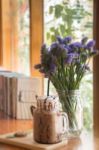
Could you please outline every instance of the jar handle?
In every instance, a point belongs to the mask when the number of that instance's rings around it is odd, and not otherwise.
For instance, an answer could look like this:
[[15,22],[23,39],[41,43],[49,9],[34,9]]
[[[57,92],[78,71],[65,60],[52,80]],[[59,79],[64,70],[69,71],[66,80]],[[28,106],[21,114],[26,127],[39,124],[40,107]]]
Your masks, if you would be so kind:
[[34,112],[36,109],[36,107],[32,105],[31,107],[30,105],[30,110],[33,117]]
[[63,135],[68,132],[69,128],[69,123],[68,116],[65,112],[61,112],[61,116],[63,117],[62,121],[64,122],[62,122],[63,128],[62,135]]

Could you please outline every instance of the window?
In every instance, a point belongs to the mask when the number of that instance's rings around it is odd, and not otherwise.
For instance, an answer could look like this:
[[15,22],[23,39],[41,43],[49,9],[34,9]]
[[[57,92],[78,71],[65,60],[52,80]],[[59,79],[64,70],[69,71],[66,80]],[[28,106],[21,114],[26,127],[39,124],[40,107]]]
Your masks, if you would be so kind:
[[30,44],[30,15],[29,0],[14,0],[16,1],[10,0],[10,6],[11,10],[10,14],[11,26],[11,48],[12,54],[11,63],[13,66],[14,60],[15,59],[16,59],[17,67],[17,72],[22,73],[28,75],[30,75]]
[[[60,1],[52,0],[45,0],[44,3],[44,30],[45,28],[44,35],[45,39],[44,37],[46,43],[49,44],[53,41],[55,41],[55,36],[60,35],[63,37],[69,35],[73,36],[73,38],[78,40],[85,36],[86,36],[91,39],[93,38],[93,1],[91,0],[81,0],[83,1],[77,0],[58,0]],[[91,72],[84,77],[82,81],[81,87],[81,91],[83,99],[84,111],[84,126],[88,131],[92,129],[93,123],[92,118],[93,108],[93,91],[92,86],[93,80],[92,82],[93,76],[92,72],[91,70]],[[51,84],[50,90],[50,94],[55,94],[55,90],[53,90],[53,86]],[[47,87],[47,79],[45,79],[45,87]],[[91,59],[90,65],[92,70],[92,60]],[[45,93],[46,95],[46,90]]]
[[17,21],[18,27],[18,72],[23,73],[29,75],[30,75],[30,15],[29,0],[18,0],[18,23]]
[[40,76],[40,74],[33,68],[35,64],[39,63],[40,59],[40,47],[42,43],[43,39],[43,0],[38,0],[40,1],[34,0],[6,0],[6,6],[5,4],[5,0],[0,0],[0,10],[0,18],[1,16],[0,25],[0,32],[1,30],[0,39],[0,65],[6,69],[22,73],[23,74],[34,76]]

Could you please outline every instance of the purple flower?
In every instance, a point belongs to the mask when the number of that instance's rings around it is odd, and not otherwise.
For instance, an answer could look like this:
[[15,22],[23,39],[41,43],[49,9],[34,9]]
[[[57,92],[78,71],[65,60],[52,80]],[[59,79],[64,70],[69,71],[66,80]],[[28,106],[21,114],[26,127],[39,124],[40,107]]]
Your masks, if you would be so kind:
[[72,38],[69,36],[62,39],[60,36],[57,36],[57,39],[60,44],[67,44],[71,42]]
[[56,65],[55,64],[51,62],[49,66],[50,66],[49,71],[51,72],[55,72],[56,68]]
[[63,44],[63,39],[59,36],[56,37],[59,43],[62,44]]
[[50,51],[53,49],[57,49],[59,46],[60,45],[56,42],[55,42],[53,43],[52,43],[50,47]]
[[78,49],[83,47],[81,43],[80,42],[76,42],[69,45],[71,46],[69,47],[74,48],[78,48]]
[[96,41],[92,40],[88,42],[86,46],[87,49],[93,48],[95,46],[95,42]]
[[57,57],[59,57],[63,55],[64,54],[65,56],[67,49],[65,49],[64,44],[54,43],[51,45],[50,52],[51,54]]
[[69,35],[67,38],[66,36],[63,40],[63,43],[66,44],[70,43],[72,39]]
[[75,55],[73,57],[78,59],[80,54],[76,52],[72,54]]
[[68,45],[66,45],[65,48],[66,49],[68,53],[73,52],[72,48]]
[[50,53],[55,56],[61,55],[60,54],[61,50],[58,43],[54,42],[56,43],[52,43],[52,45],[50,47]]
[[65,63],[71,64],[69,63],[72,63],[75,59],[76,61],[79,56],[79,54],[77,53],[69,53],[66,58],[65,61]]
[[61,51],[61,52],[65,51],[63,52],[68,52],[68,48],[65,44],[61,44],[60,43],[59,48]]
[[73,54],[68,54],[65,60],[65,64],[71,64],[73,60]]

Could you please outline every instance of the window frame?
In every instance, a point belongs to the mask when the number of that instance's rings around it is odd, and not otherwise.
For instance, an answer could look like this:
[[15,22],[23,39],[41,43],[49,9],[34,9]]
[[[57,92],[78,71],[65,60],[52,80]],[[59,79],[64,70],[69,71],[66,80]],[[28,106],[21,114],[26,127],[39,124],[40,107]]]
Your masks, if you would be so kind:
[[43,0],[30,0],[30,68],[31,76],[38,76],[42,77],[42,76],[39,72],[39,71],[34,69],[34,65],[39,63],[40,61],[40,55],[41,51],[40,53],[41,46],[43,42],[43,30],[44,32],[43,27],[44,27],[43,16]]
[[[93,113],[94,129],[94,135],[98,137],[99,137],[99,55],[98,55],[94,57],[93,62]],[[94,2],[93,7],[93,16],[94,14],[93,19],[93,35],[96,42],[96,49],[98,49],[99,51],[99,21],[98,17],[99,19],[98,13],[99,15],[99,1],[97,0],[92,1]]]

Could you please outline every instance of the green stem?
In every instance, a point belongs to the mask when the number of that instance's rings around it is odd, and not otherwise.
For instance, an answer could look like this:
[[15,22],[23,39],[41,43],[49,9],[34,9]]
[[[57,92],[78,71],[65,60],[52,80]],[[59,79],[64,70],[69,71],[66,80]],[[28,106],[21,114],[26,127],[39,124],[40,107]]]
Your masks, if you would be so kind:
[[67,94],[62,91],[61,92],[57,91],[59,96],[60,101],[62,105],[63,111],[67,113],[69,121],[69,125],[70,129],[74,129],[76,127],[77,129],[77,124],[76,111],[77,101],[75,97],[71,96],[67,96]]

